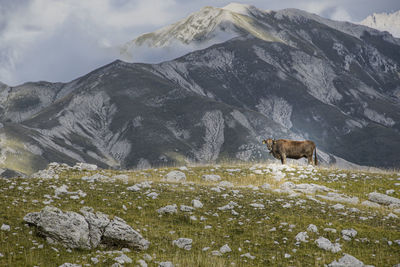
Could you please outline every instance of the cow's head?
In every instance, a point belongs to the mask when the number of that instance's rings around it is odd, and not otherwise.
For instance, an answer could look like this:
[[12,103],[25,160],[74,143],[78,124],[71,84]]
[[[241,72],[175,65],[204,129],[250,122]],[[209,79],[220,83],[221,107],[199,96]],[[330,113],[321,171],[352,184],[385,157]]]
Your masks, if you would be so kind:
[[276,141],[270,138],[269,139],[263,140],[262,143],[267,145],[268,150],[271,151],[272,149],[272,147],[275,142]]

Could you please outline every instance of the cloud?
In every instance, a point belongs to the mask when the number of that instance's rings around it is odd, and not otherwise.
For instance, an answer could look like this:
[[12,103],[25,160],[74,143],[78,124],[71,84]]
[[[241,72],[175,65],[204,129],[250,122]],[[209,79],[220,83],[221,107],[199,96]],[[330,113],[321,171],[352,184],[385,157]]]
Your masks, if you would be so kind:
[[352,19],[348,12],[343,8],[339,7],[336,7],[334,11],[331,16],[331,19],[339,21],[352,21]]
[[0,11],[0,81],[13,85],[28,81],[46,80],[51,81],[69,81],[119,57],[118,51],[111,48],[132,39],[148,27],[156,27],[167,23],[173,18],[169,10],[176,4],[173,0],[122,1],[110,0],[77,0],[61,1],[43,0],[21,1],[5,0],[5,4],[2,3]]

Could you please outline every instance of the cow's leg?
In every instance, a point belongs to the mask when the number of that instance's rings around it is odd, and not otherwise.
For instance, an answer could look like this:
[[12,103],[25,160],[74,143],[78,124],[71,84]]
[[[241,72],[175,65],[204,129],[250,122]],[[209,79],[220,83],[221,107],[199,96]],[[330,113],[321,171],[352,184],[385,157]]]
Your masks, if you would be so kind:
[[307,156],[308,164],[308,165],[312,164],[310,165],[314,165],[313,162],[312,158],[312,154]]
[[286,164],[286,155],[285,154],[281,154],[281,162],[282,164]]

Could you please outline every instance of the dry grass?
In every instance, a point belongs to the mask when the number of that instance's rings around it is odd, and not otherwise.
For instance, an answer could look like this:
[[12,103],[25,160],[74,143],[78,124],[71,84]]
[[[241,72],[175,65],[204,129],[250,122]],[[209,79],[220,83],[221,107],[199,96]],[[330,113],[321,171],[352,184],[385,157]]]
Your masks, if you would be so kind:
[[[341,257],[345,253],[351,254],[366,263],[378,266],[391,266],[400,262],[400,246],[393,241],[400,240],[400,219],[386,217],[391,212],[388,208],[373,209],[358,205],[345,204],[345,210],[335,210],[332,206],[337,203],[312,201],[304,195],[295,197],[271,191],[250,189],[249,185],[259,186],[267,182],[276,188],[285,181],[322,184],[348,195],[366,199],[369,192],[375,191],[384,193],[389,189],[396,189],[392,196],[399,197],[399,174],[395,172],[381,172],[377,173],[329,168],[308,169],[301,166],[292,166],[294,170],[282,170],[286,178],[280,181],[276,180],[273,173],[257,174],[253,171],[268,169],[269,164],[259,164],[253,168],[249,165],[224,163],[218,166],[190,166],[186,172],[187,183],[166,183],[163,179],[168,172],[178,168],[165,168],[131,171],[103,170],[104,175],[127,174],[130,180],[125,184],[119,181],[90,183],[80,180],[82,176],[96,173],[71,171],[63,172],[58,180],[22,179],[0,180],[0,222],[11,226],[11,232],[0,231],[0,266],[57,266],[65,262],[94,265],[89,258],[96,257],[100,260],[99,266],[111,266],[117,254],[106,254],[111,248],[102,248],[90,251],[73,250],[69,252],[60,245],[50,245],[41,237],[35,235],[35,231],[23,223],[22,218],[26,213],[40,210],[45,206],[44,201],[53,200],[52,205],[64,210],[78,211],[82,206],[89,206],[98,211],[122,218],[152,243],[147,251],[125,253],[135,262],[148,254],[153,257],[148,266],[155,266],[158,261],[170,261],[179,266],[260,266],[321,266]],[[192,199],[199,199],[205,206],[190,213],[180,211],[175,215],[159,216],[155,210],[168,204],[191,205]],[[224,188],[220,194],[210,189],[218,184],[201,180],[202,174],[216,174],[233,183],[235,188]],[[342,252],[335,254],[318,248],[314,242],[320,235],[342,244]],[[88,195],[78,200],[70,199],[67,195],[58,199],[53,198],[54,188],[66,184],[70,191],[82,190]],[[318,234],[309,232],[309,243],[296,244],[295,235],[306,230],[309,224],[315,224],[319,230]],[[193,248],[188,252],[172,245],[172,241],[180,237],[193,238]],[[126,191],[127,187],[146,179],[153,181],[152,187],[138,192]],[[240,206],[234,209],[240,214],[236,217],[229,211],[221,211],[217,208],[223,206],[231,201],[236,202]],[[340,230],[354,228],[359,234],[351,241],[343,240]],[[212,256],[210,251],[218,249],[227,243],[233,251],[222,256]],[[157,200],[146,197],[146,191],[159,193]],[[249,204],[254,202],[264,204],[266,209],[252,208]],[[240,256],[248,252],[257,258],[253,260]],[[337,233],[324,232],[323,228],[337,228]],[[359,208],[359,212],[350,212],[353,207]],[[197,220],[191,220],[189,216],[195,216]],[[201,251],[205,247],[211,247],[206,251]],[[227,169],[241,169],[234,172]],[[128,210],[122,209],[123,204]]]

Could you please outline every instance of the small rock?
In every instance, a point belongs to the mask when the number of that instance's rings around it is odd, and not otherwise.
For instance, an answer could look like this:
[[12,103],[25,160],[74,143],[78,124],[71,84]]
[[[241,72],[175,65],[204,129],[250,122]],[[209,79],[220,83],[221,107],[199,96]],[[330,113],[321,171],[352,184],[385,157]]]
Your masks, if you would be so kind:
[[221,247],[219,251],[223,254],[227,253],[232,251],[230,247],[226,244],[225,245]]
[[233,187],[234,186],[233,183],[226,181],[221,181],[219,184],[220,187]]
[[253,256],[249,253],[245,253],[245,254],[240,255],[240,257],[245,257],[253,260],[254,259],[257,257]]
[[352,256],[348,254],[344,253],[344,256],[337,261],[335,260],[327,266],[330,267],[363,267],[364,265],[364,263],[353,256]]
[[140,259],[137,261],[137,263],[139,266],[140,267],[147,267],[148,266],[146,262],[144,260]]
[[193,201],[192,199],[192,203],[193,207],[197,209],[198,208],[202,208],[203,206],[202,202],[201,202],[198,200],[194,199]]
[[256,208],[263,209],[266,207],[262,204],[256,203],[253,203],[249,204],[250,206]]
[[318,230],[317,226],[313,224],[309,224],[308,228],[307,226],[307,231],[310,232],[312,232],[317,233],[318,231]]
[[367,200],[360,203],[363,205],[369,207],[376,208],[380,208],[381,206],[380,204],[370,201]]
[[343,239],[347,241],[349,241],[357,235],[357,231],[351,228],[352,229],[346,229],[341,231]]
[[175,204],[171,205],[168,205],[157,210],[158,213],[161,214],[176,214],[177,212],[177,205]]
[[125,255],[126,254],[121,254],[121,255],[115,258],[114,257],[114,261],[115,261],[121,264],[130,263],[132,263],[132,259]]
[[192,241],[193,243],[192,239],[186,238],[180,238],[178,239],[173,241],[172,243],[180,248],[187,250],[190,250],[192,247]]
[[10,231],[11,227],[10,226],[6,224],[2,224],[1,228],[0,229],[0,230],[5,231]]
[[95,264],[99,263],[99,262],[98,258],[94,257],[91,257],[91,260],[93,264]]
[[159,267],[174,267],[174,264],[172,262],[168,261],[164,262],[160,262],[158,266]]
[[222,253],[220,251],[216,250],[215,250],[210,253],[214,256],[222,256]]
[[297,242],[308,242],[307,238],[308,239],[309,238],[307,232],[301,232],[297,234],[295,238]]
[[192,207],[184,205],[180,205],[180,210],[183,212],[191,212],[195,209]]
[[261,189],[266,190],[271,190],[271,185],[267,183],[263,183],[265,184],[261,185]]
[[203,175],[202,178],[204,181],[213,182],[220,181],[221,179],[222,178],[218,175],[210,174],[208,175]]
[[98,168],[98,166],[93,164],[84,163],[80,162],[81,163],[77,163],[71,168],[73,169],[81,171],[96,171]]
[[186,174],[180,171],[172,171],[165,175],[165,180],[169,182],[176,182],[185,181],[186,179]]
[[79,264],[65,263],[59,266],[60,267],[81,267],[83,266]]
[[336,204],[331,207],[334,208],[336,210],[341,210],[345,208],[345,206],[341,204]]
[[315,242],[319,248],[336,253],[340,251],[341,251],[341,247],[339,243],[332,244],[331,241],[323,237],[319,237]]

